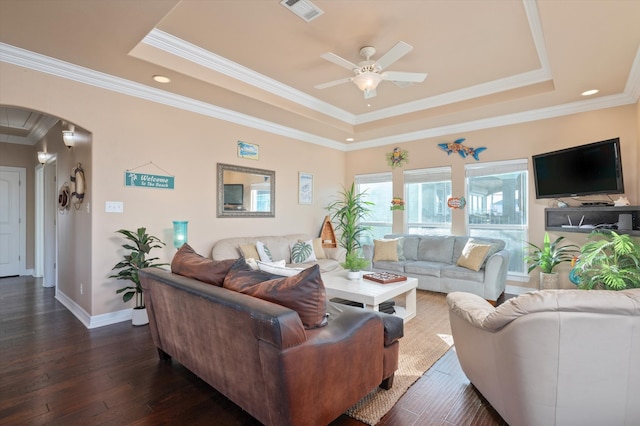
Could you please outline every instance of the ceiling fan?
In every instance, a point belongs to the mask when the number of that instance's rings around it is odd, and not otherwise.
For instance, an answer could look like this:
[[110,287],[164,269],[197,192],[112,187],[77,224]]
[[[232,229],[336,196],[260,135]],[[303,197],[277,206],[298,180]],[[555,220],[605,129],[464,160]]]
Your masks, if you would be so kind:
[[341,79],[313,86],[317,89],[323,89],[349,82],[353,82],[358,88],[364,92],[364,98],[368,99],[376,96],[376,89],[379,83],[384,80],[391,81],[400,87],[404,87],[414,83],[423,82],[428,73],[398,72],[400,71],[383,71],[389,66],[411,51],[414,47],[404,42],[400,41],[377,61],[371,60],[371,57],[376,54],[376,49],[371,46],[365,46],[360,49],[360,55],[366,59],[357,65],[333,53],[326,53],[321,55],[321,57],[335,64],[352,71],[354,76]]

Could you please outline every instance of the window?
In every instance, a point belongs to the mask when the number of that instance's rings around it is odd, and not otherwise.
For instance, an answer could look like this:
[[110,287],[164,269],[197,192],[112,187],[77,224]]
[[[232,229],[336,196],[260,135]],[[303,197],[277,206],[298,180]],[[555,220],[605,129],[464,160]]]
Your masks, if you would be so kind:
[[451,231],[451,210],[446,204],[451,195],[451,167],[440,167],[417,170],[409,170],[404,172],[405,194],[405,208],[407,220],[407,232],[411,234],[450,235]]
[[265,212],[269,212],[271,208],[270,201],[270,190],[269,183],[262,183],[260,184],[251,184],[251,211]]
[[525,242],[528,238],[527,199],[527,188],[528,176],[526,159],[498,162],[465,165],[466,182],[468,231],[471,236],[503,239],[506,243],[506,248],[510,253],[509,273],[521,275],[525,274],[526,266],[524,259]]
[[379,239],[392,232],[392,212],[390,209],[393,196],[392,179],[392,174],[389,172],[376,174],[360,175],[355,177],[356,192],[361,193],[365,192],[365,199],[374,203],[374,205],[370,206],[371,212],[367,222],[363,222],[362,224],[371,228],[370,235],[360,244],[373,244],[373,239]]

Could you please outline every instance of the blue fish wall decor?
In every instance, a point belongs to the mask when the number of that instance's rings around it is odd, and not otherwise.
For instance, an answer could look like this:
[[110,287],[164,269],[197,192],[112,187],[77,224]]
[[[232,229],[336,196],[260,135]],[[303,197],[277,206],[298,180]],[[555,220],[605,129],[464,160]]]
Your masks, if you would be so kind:
[[469,156],[473,157],[477,161],[479,161],[479,153],[487,149],[486,147],[475,148],[471,148],[464,145],[462,143],[466,138],[461,138],[456,140],[452,143],[441,143],[437,145],[449,155],[452,153],[457,153],[463,158]]

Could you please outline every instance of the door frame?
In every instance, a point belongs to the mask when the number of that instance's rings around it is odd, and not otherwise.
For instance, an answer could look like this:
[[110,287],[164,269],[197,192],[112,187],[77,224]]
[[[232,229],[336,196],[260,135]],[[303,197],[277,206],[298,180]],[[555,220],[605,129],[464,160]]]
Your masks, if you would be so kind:
[[35,243],[34,276],[43,278],[42,283],[44,287],[56,287],[58,282],[57,259],[57,191],[56,187],[57,165],[57,156],[53,153],[45,164],[36,166],[35,175]]

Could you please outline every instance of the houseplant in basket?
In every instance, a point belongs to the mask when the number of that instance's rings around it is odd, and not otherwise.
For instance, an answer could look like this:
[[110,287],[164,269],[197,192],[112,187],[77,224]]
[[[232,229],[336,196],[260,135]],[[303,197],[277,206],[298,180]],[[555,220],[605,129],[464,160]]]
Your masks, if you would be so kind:
[[330,203],[327,208],[331,216],[332,221],[336,224],[335,228],[340,234],[340,243],[346,250],[347,255],[357,252],[361,247],[360,239],[365,233],[369,231],[369,227],[360,224],[369,216],[371,211],[369,207],[375,204],[364,199],[366,191],[360,193],[356,192],[354,182],[349,189],[344,188],[339,194],[340,198]]
[[558,278],[557,273],[553,271],[556,266],[564,262],[571,262],[579,252],[579,247],[573,244],[565,245],[560,245],[564,238],[562,235],[551,242],[548,233],[545,233],[542,248],[528,241],[530,253],[524,258],[528,265],[528,271],[529,273],[536,268],[540,269],[540,289],[557,288]]
[[583,246],[575,268],[579,283],[579,288],[586,289],[596,289],[621,290],[640,287],[640,244],[630,236],[626,234],[619,234],[613,231],[603,231],[593,231],[588,237],[589,241]]
[[369,266],[369,261],[354,251],[346,255],[345,260],[346,261],[340,264],[343,268],[348,270],[347,277],[351,280],[359,279],[361,276],[361,271],[365,269]]
[[140,269],[151,267],[157,267],[167,265],[167,263],[153,263],[159,259],[156,256],[151,258],[147,257],[153,248],[160,248],[165,245],[159,238],[150,235],[146,232],[146,228],[142,227],[133,232],[128,230],[122,229],[115,231],[120,234],[128,241],[121,246],[130,252],[123,255],[123,259],[114,266],[111,270],[120,270],[115,274],[108,277],[130,281],[134,284],[126,286],[116,291],[116,294],[122,294],[123,301],[126,303],[135,297],[135,304],[132,315],[132,325],[143,325],[148,323],[148,317],[146,311],[142,289],[138,273]]

